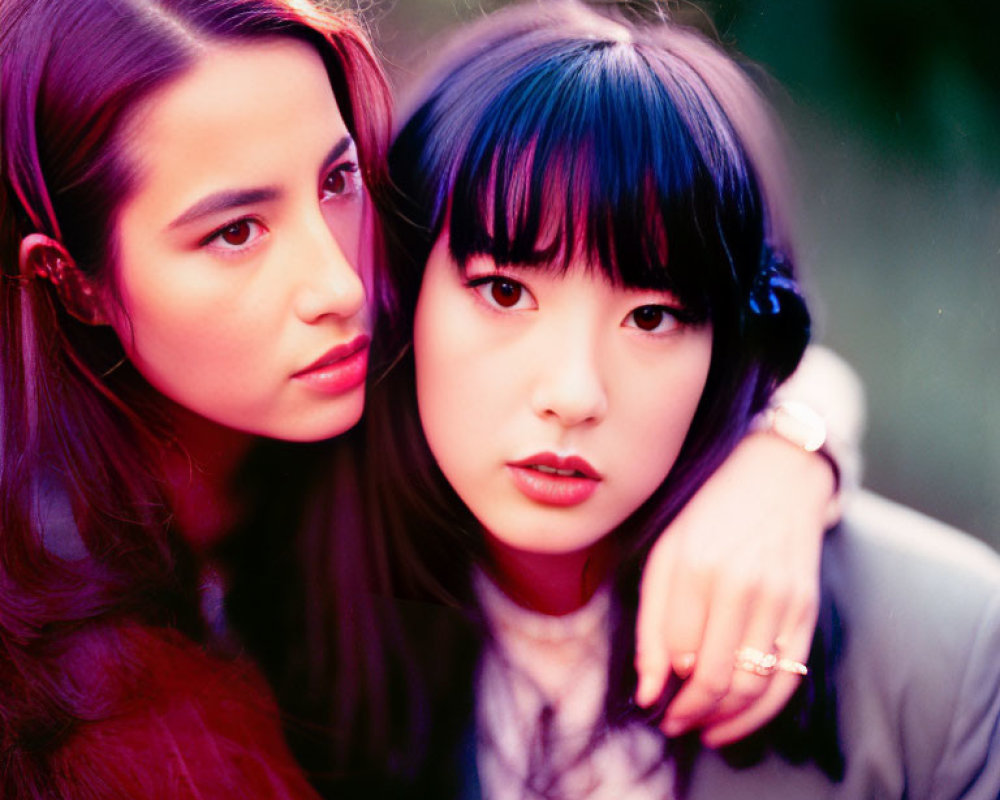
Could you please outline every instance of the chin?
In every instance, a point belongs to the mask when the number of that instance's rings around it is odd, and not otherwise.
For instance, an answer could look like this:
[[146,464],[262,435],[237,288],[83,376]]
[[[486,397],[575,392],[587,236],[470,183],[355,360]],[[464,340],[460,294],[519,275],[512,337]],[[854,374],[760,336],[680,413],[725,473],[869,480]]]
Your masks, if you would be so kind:
[[356,426],[362,417],[364,408],[364,392],[359,388],[356,399],[342,398],[335,409],[307,417],[303,415],[292,425],[276,426],[275,430],[261,433],[269,438],[295,442],[317,442],[337,437]]
[[531,554],[555,556],[576,554],[591,548],[605,538],[606,532],[596,532],[592,535],[583,534],[578,530],[563,532],[544,525],[534,529],[526,526],[519,528],[511,535],[492,533],[493,538],[509,548]]

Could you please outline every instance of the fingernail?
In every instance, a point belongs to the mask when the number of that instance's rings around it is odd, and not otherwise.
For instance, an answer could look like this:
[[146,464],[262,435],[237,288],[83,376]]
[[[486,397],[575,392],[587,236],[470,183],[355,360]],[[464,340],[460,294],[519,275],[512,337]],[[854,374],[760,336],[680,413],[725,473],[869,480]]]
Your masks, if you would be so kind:
[[675,718],[668,719],[670,720],[665,720],[662,726],[662,729],[667,736],[672,738],[680,735],[685,732],[687,725],[687,720]]
[[652,704],[656,698],[656,682],[654,678],[647,674],[640,676],[635,695],[636,703],[640,706],[645,707]]
[[692,652],[678,654],[674,667],[674,672],[681,678],[685,678],[689,676],[693,670],[696,659],[696,654]]

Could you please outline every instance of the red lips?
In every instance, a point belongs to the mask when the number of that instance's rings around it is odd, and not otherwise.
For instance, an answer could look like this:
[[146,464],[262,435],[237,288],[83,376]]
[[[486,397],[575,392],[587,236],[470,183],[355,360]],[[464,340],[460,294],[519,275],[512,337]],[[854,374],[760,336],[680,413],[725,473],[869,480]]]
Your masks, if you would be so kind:
[[508,464],[515,486],[530,499],[541,504],[562,507],[577,505],[588,499],[596,490],[603,477],[585,459],[575,456],[561,457],[551,453],[540,453]]
[[370,338],[367,334],[361,334],[349,342],[334,347],[306,368],[295,373],[292,377],[321,392],[329,394],[340,394],[352,390],[364,382],[367,370],[367,362]]

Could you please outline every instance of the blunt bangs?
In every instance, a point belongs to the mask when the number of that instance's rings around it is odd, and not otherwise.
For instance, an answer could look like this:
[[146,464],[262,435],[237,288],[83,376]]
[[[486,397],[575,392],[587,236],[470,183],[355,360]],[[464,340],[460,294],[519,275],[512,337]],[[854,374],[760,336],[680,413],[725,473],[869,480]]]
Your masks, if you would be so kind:
[[562,270],[581,263],[620,286],[671,291],[694,322],[709,322],[713,329],[713,358],[703,415],[697,419],[693,439],[712,439],[703,419],[747,421],[795,366],[809,337],[809,313],[795,277],[791,215],[780,138],[765,100],[740,67],[700,35],[669,23],[641,27],[598,13],[573,0],[507,8],[463,32],[442,55],[411,99],[389,156],[395,216],[389,233],[387,271],[389,288],[380,299],[380,324],[398,339],[385,356],[389,364],[406,348],[426,261],[434,242],[447,232],[452,257],[462,271],[473,256],[489,256],[498,264]]
[[[615,285],[672,291],[694,316],[707,319],[720,287],[732,282],[734,272],[727,228],[762,229],[744,218],[761,207],[751,168],[710,92],[686,64],[663,53],[646,54],[641,44],[582,39],[569,48],[557,41],[550,49],[538,48],[516,76],[482,103],[456,158],[450,191],[449,230],[451,253],[461,267],[473,256],[490,255],[497,263],[565,269],[575,260],[602,271]],[[719,137],[720,127],[732,135]],[[669,66],[655,63],[670,58]]]

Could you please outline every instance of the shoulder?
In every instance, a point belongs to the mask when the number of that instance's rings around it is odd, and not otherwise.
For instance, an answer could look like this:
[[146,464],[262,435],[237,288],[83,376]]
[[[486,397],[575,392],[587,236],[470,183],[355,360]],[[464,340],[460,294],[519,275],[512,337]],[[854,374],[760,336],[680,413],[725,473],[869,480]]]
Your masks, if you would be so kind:
[[896,570],[904,587],[931,580],[942,585],[958,574],[971,582],[965,591],[994,593],[1000,589],[1000,556],[990,547],[968,535],[939,521],[867,491],[861,491],[852,501],[846,510],[841,528],[830,538],[824,557],[828,561],[842,562],[866,576],[870,570],[882,571],[885,559],[901,559],[907,571]]
[[52,756],[48,766],[62,796],[80,797],[215,798],[312,798],[316,797],[285,745],[278,711],[262,678],[250,663],[217,658],[206,653],[201,647],[171,631],[129,627],[123,651],[130,662],[125,672],[116,672],[116,678],[122,678],[97,717],[79,723]]
[[1000,556],[983,543],[924,515],[868,493],[860,493],[824,550],[823,582],[842,629],[842,654],[836,674],[840,724],[847,762],[847,779],[857,775],[859,764],[878,775],[879,785],[904,785],[916,797],[995,797],[1000,790],[1000,757],[996,756],[1000,715]]
[[[960,664],[1000,628],[1000,555],[985,544],[926,515],[863,491],[853,500],[840,527],[829,535],[823,553],[823,584],[839,614],[843,615],[846,647],[860,646],[859,638],[874,644],[901,677],[910,670],[922,674],[930,672],[928,663],[943,662],[946,656],[963,654]],[[941,665],[942,670],[954,677],[955,664]],[[941,658],[925,658],[931,651],[941,654]]]

